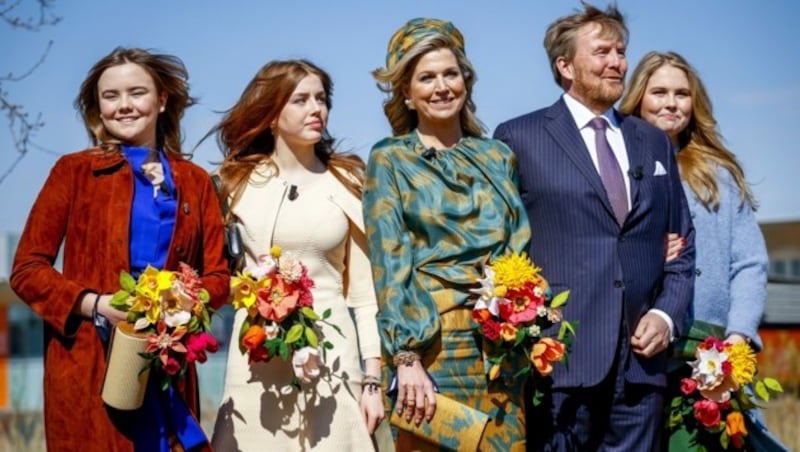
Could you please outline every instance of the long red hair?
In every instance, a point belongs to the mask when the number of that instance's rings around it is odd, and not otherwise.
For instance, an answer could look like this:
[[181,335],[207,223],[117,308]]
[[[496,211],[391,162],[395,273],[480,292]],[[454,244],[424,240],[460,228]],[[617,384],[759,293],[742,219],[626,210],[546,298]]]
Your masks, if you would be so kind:
[[[223,119],[209,134],[217,133],[217,140],[224,157],[220,170],[222,185],[220,192],[221,199],[231,199],[231,208],[236,204],[254,169],[262,162],[269,162],[275,147],[275,141],[270,126],[277,118],[300,81],[310,75],[316,75],[321,81],[326,94],[326,105],[330,110],[333,86],[330,76],[323,70],[307,60],[271,61],[261,68],[247,86],[236,104],[227,111]],[[322,139],[314,146],[315,154],[339,181],[354,195],[361,198],[365,164],[358,156],[334,152],[334,139],[325,131]]]

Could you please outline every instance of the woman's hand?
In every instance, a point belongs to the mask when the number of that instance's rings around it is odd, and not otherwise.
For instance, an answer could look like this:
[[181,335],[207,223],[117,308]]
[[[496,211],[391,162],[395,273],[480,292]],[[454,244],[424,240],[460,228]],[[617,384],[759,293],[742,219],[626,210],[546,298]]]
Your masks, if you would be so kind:
[[127,313],[119,310],[111,306],[110,302],[113,297],[112,295],[107,294],[105,295],[101,295],[97,303],[97,312],[107,318],[112,325],[116,326],[120,321],[124,321],[127,317]]
[[369,433],[371,436],[378,426],[383,420],[385,416],[382,393],[380,385],[373,382],[364,382],[362,386],[362,393],[360,399],[360,409]]
[[685,239],[681,237],[676,233],[668,233],[665,239],[665,262],[669,262],[674,259],[677,258],[681,250],[685,247],[686,243]]
[[395,409],[409,421],[413,419],[415,424],[419,427],[424,417],[429,423],[435,412],[436,406],[433,383],[421,364],[420,360],[415,360],[411,365],[403,364],[397,366],[398,390],[398,395]]

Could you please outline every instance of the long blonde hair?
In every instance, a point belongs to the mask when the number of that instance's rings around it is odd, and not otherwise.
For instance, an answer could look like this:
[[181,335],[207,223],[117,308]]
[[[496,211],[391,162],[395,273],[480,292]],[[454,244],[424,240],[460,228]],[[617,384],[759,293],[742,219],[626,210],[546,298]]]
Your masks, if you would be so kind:
[[692,116],[686,128],[678,134],[680,152],[676,155],[682,177],[705,207],[711,211],[719,208],[720,198],[716,167],[722,167],[731,173],[738,187],[741,197],[740,207],[747,203],[754,211],[757,207],[757,203],[745,179],[743,171],[735,155],[724,146],[722,138],[717,129],[717,123],[713,116],[712,105],[706,90],[695,69],[681,56],[674,52],[658,52],[652,51],[645,55],[635,69],[622,98],[619,111],[641,117],[641,104],[648,82],[655,71],[663,66],[668,65],[683,71],[688,79],[692,102]]
[[413,71],[419,60],[424,54],[436,50],[446,48],[453,52],[463,76],[467,93],[465,104],[460,113],[460,120],[462,132],[467,136],[482,137],[485,129],[475,114],[476,107],[472,99],[472,88],[477,79],[475,70],[463,51],[446,35],[437,33],[423,38],[408,50],[400,60],[390,68],[378,68],[371,73],[378,82],[378,88],[390,96],[384,103],[384,112],[390,123],[394,136],[404,135],[412,131],[418,124],[417,113],[408,109],[405,103],[405,93],[410,86]]

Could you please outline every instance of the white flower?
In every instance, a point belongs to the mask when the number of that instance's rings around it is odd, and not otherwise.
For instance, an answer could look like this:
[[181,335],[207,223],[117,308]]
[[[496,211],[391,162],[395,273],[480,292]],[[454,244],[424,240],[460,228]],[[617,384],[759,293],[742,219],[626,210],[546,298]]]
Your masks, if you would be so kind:
[[292,253],[287,253],[281,257],[278,273],[288,282],[296,282],[302,277],[302,264]]
[[187,324],[190,321],[192,314],[191,312],[195,302],[185,290],[184,284],[180,281],[175,280],[172,284],[169,290],[162,293],[162,300],[164,300],[163,309],[164,322],[171,327],[175,327]]
[[295,351],[292,358],[292,364],[295,375],[302,383],[308,383],[320,374],[320,367],[319,352],[316,348],[310,347],[304,347]]
[[548,314],[548,309],[544,306],[539,306],[537,309],[537,315],[540,317],[546,317]]
[[248,266],[243,270],[248,273],[256,280],[258,280],[270,274],[274,273],[277,267],[276,261],[268,254],[262,254],[257,257],[257,262],[253,265]]
[[541,331],[541,330],[540,326],[536,325],[531,325],[529,328],[529,334],[534,337],[538,337],[540,335]]
[[274,339],[278,334],[280,331],[280,329],[277,324],[272,323],[264,325],[263,329],[266,335],[266,340]]
[[692,368],[691,378],[697,381],[699,390],[708,390],[713,389],[721,384],[725,377],[723,370],[723,364],[728,358],[727,353],[718,351],[714,346],[709,349],[704,349],[699,347],[697,350],[697,360],[693,361],[689,363]]
[[487,309],[493,316],[499,316],[499,303],[500,299],[495,295],[495,288],[493,280],[496,273],[488,266],[484,268],[485,277],[477,281],[481,284],[481,288],[477,289],[469,289],[471,293],[479,295],[479,297],[473,309],[476,310]]

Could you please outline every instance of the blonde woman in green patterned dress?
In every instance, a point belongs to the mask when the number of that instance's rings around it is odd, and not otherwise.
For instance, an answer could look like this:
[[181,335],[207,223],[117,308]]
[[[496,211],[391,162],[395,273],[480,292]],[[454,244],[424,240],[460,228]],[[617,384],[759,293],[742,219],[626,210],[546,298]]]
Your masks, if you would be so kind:
[[[483,264],[509,252],[527,250],[530,237],[528,221],[516,188],[517,174],[515,156],[503,143],[484,137],[483,127],[474,114],[475,108],[471,95],[476,75],[464,52],[464,38],[452,23],[434,19],[412,19],[390,38],[386,66],[372,73],[388,96],[384,109],[394,135],[379,142],[372,149],[369,160],[363,200],[367,236],[379,306],[378,322],[384,353],[398,379],[397,412],[418,425],[435,417],[434,387],[445,396],[487,413],[491,418],[481,443],[481,450],[524,450],[526,444],[521,384],[488,380],[480,338],[470,314],[475,300],[468,290],[477,286]],[[400,431],[397,440],[397,450],[420,449],[419,439]],[[436,432],[451,444],[458,441],[459,430]]]

